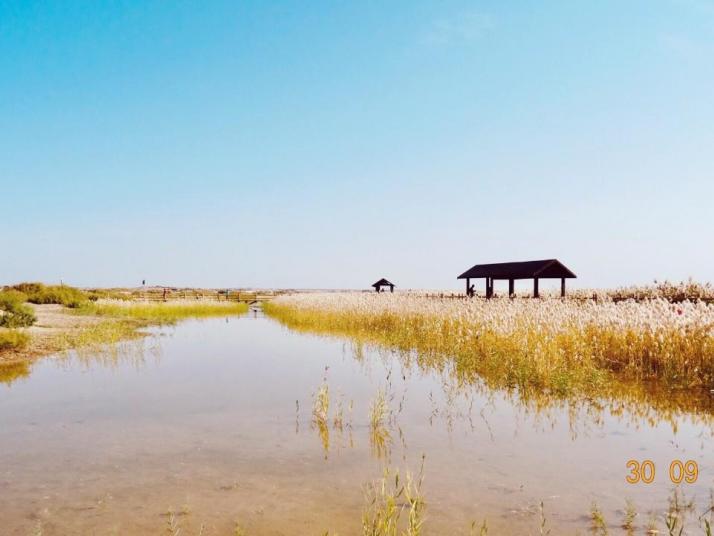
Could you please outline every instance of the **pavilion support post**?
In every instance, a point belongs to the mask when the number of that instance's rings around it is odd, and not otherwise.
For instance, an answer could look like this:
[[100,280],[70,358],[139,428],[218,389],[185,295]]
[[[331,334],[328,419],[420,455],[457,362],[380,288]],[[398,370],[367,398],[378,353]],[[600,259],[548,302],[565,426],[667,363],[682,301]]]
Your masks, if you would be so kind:
[[563,297],[564,298],[566,294],[566,289],[565,278],[561,278],[561,297]]
[[514,287],[514,279],[509,279],[509,297],[513,298],[515,294]]
[[394,285],[390,285],[390,292],[393,293],[394,291]]
[[471,297],[470,288],[470,278],[466,278],[466,293],[467,297]]
[[536,276],[536,278],[534,278],[533,295],[534,298],[539,298],[539,280]]

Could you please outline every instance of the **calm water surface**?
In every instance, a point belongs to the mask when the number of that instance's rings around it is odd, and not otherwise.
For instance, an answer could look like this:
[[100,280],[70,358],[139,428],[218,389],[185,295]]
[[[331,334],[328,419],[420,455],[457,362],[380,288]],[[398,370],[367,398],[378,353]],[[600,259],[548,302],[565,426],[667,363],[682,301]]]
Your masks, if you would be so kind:
[[[643,528],[652,509],[663,514],[673,487],[667,473],[671,460],[697,460],[701,472],[696,483],[679,486],[695,503],[692,520],[706,508],[714,481],[714,462],[709,415],[679,414],[669,421],[631,411],[554,406],[538,411],[505,394],[474,386],[458,386],[448,372],[426,372],[387,351],[354,351],[348,341],[295,333],[256,313],[246,317],[186,322],[114,353],[51,358],[33,365],[29,375],[0,383],[0,534],[159,534],[180,528],[180,534],[232,534],[238,521],[247,534],[276,535],[361,534],[360,519],[364,504],[363,484],[380,477],[385,466],[418,472],[423,455],[428,534],[468,534],[472,521],[487,519],[491,534],[537,534],[541,500],[553,535],[587,531],[591,502],[597,502],[617,534],[626,498],[632,499],[640,512],[636,523]],[[331,415],[341,404],[344,416],[342,430],[331,426],[327,435],[311,424],[312,397],[325,375],[331,394]],[[374,443],[369,426],[369,404],[380,388],[387,391],[393,415],[384,445]],[[651,459],[658,468],[654,484],[626,484],[626,461]]]

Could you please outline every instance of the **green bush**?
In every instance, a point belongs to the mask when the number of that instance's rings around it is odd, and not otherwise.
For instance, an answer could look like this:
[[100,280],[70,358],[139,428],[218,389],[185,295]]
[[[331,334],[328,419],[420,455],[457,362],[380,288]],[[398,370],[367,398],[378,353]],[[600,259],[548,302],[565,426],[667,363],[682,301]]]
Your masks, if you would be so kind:
[[75,308],[79,307],[88,301],[88,297],[86,293],[76,288],[63,285],[58,285],[46,286],[41,283],[21,283],[12,287],[13,290],[19,291],[27,294],[27,301],[37,304],[60,304],[68,307]]
[[21,292],[27,295],[34,294],[41,291],[45,288],[44,284],[37,282],[23,282],[10,287],[9,289]]
[[12,288],[6,287],[0,291],[0,303],[15,303],[20,304],[24,303],[28,301],[28,295],[22,291],[16,290]]
[[26,346],[29,342],[30,338],[28,334],[13,330],[8,330],[0,329],[0,351],[11,349],[20,349]]
[[27,300],[27,295],[17,290],[0,291],[0,327],[13,328],[31,326],[36,320],[33,309],[23,303]]

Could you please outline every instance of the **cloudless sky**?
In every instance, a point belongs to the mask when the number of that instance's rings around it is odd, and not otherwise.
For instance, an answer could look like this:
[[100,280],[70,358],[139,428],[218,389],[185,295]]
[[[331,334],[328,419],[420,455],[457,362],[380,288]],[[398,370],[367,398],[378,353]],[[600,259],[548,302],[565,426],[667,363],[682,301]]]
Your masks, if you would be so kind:
[[63,281],[83,286],[157,284],[242,287],[360,288],[384,276],[403,288],[462,288],[455,276],[476,263],[557,257],[579,275],[577,286],[613,286],[666,279],[714,280],[714,5],[711,0],[465,2],[461,1],[320,2],[214,1],[0,1],[0,284],[26,280]]

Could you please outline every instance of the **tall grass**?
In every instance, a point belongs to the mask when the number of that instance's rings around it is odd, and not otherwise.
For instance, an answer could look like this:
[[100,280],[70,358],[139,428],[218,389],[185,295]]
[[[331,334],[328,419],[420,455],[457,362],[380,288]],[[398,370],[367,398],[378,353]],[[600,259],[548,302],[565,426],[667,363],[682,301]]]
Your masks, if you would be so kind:
[[106,345],[115,344],[124,340],[138,338],[144,336],[136,330],[140,325],[134,322],[114,319],[109,319],[86,326],[82,327],[81,329],[61,332],[53,337],[51,344],[56,351],[63,351],[71,349],[86,348],[94,348]]
[[394,471],[389,468],[385,469],[381,480],[368,484],[365,490],[367,504],[362,517],[362,530],[363,536],[418,536],[422,534],[425,517],[426,504],[422,490],[423,476],[423,459],[422,467],[415,479],[412,474],[406,471],[405,479],[401,478],[398,470]]
[[30,341],[30,336],[26,333],[17,330],[0,328],[0,351],[13,350],[20,350],[26,347]]
[[27,295],[19,291],[13,289],[0,291],[0,327],[13,328],[31,326],[36,320],[33,309],[23,303],[27,300]]
[[150,303],[134,301],[101,301],[86,304],[78,311],[83,314],[135,320],[140,322],[164,324],[171,324],[186,318],[202,318],[229,315],[238,315],[247,312],[249,307],[246,303],[193,300],[180,300],[158,303]]
[[633,299],[639,301],[655,299],[663,299],[672,303],[703,300],[706,301],[714,301],[714,286],[708,283],[698,283],[690,279],[690,280],[674,283],[668,281],[660,282],[655,281],[654,285],[644,286],[634,286],[618,288],[607,292],[607,296],[611,299],[616,300],[622,300]]
[[436,365],[453,362],[456,373],[467,378],[478,374],[491,387],[509,388],[516,387],[523,392],[534,390],[562,395],[578,392],[596,392],[614,378],[639,381],[660,380],[669,386],[708,387],[714,384],[714,306],[690,302],[675,304],[662,300],[597,303],[590,301],[550,299],[538,300],[503,299],[441,300],[409,295],[352,294],[306,294],[279,298],[264,305],[265,312],[292,328],[322,333],[340,334],[406,351],[417,350],[420,359]]
[[[137,338],[144,335],[136,329],[153,324],[166,325],[174,324],[181,319],[244,314],[249,309],[246,303],[186,300],[163,303],[153,303],[122,301],[103,301],[93,302],[86,299],[74,309],[74,314],[99,317],[98,321],[84,323],[42,338],[39,348],[28,347],[31,339],[28,334],[20,331],[0,329],[0,350],[27,350],[28,357],[78,348],[94,348],[119,342],[123,340]],[[25,290],[13,290],[9,292],[43,292],[48,288],[40,284],[22,284],[17,286]],[[0,313],[0,323],[9,316],[5,313]],[[0,294],[8,294],[7,290]]]
[[62,285],[45,285],[41,283],[26,283],[28,282],[15,285],[9,288],[24,293],[27,297],[28,302],[38,304],[60,304],[71,308],[75,308],[79,307],[88,301],[88,295],[79,289],[70,286]]

